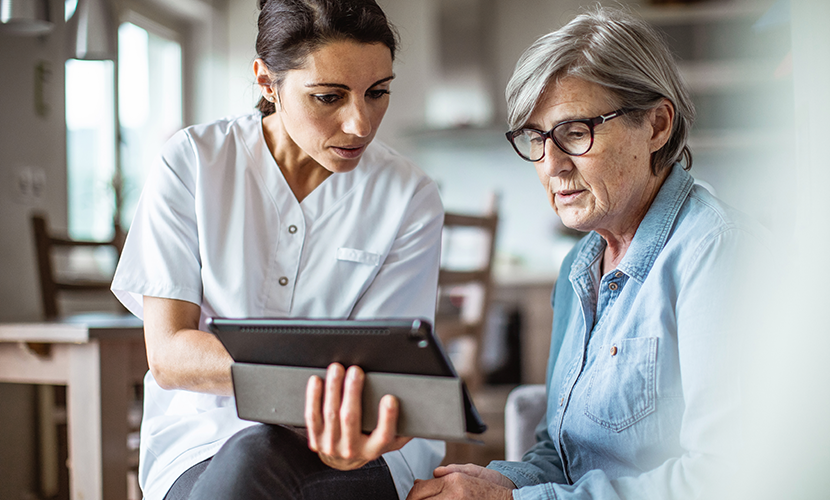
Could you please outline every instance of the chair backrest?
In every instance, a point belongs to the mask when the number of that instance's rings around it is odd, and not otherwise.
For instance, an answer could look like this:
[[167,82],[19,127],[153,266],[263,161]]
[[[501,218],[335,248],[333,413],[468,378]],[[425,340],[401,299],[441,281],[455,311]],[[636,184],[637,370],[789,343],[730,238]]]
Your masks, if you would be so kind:
[[528,384],[519,386],[512,390],[508,397],[505,407],[505,461],[521,461],[522,457],[535,443],[535,430],[545,414],[547,405],[545,384]]
[[60,314],[58,297],[63,292],[80,292],[84,293],[95,292],[108,292],[111,280],[103,278],[97,279],[70,277],[65,277],[56,271],[54,258],[57,251],[61,249],[69,250],[83,248],[94,250],[98,248],[108,248],[115,251],[116,255],[120,255],[123,239],[116,237],[109,241],[93,241],[73,240],[64,235],[52,234],[48,228],[46,219],[43,215],[35,214],[31,217],[31,221],[35,242],[38,271],[44,316],[48,319],[56,318]]
[[[442,259],[438,282],[439,288],[439,305],[436,313],[435,328],[436,333],[445,345],[462,338],[466,339],[468,346],[460,364],[456,359],[456,367],[471,389],[474,390],[481,384],[483,375],[480,365],[481,348],[492,292],[492,278],[498,222],[498,213],[493,209],[489,214],[478,216],[455,213],[445,213]],[[459,231],[478,233],[474,248],[461,248],[466,253],[477,253],[479,258],[475,268],[466,267],[455,268],[447,250],[453,243],[453,233]]]

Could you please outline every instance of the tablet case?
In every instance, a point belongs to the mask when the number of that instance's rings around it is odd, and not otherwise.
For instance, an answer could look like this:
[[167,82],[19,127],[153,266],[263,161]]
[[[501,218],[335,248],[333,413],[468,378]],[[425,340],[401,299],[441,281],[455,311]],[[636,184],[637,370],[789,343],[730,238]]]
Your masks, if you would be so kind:
[[358,320],[248,319],[210,318],[208,322],[209,329],[217,335],[233,358],[232,372],[238,413],[240,418],[270,423],[304,425],[305,388],[310,374],[325,376],[325,367],[336,360],[345,366],[359,365],[367,374],[364,392],[364,428],[371,431],[376,425],[378,400],[385,394],[392,394],[399,398],[402,410],[398,432],[402,435],[468,441],[466,433],[482,433],[487,428],[475,408],[463,382],[457,375],[426,320]]
[[[385,394],[393,394],[398,398],[401,408],[397,431],[399,435],[460,441],[468,441],[464,420],[461,382],[459,378],[393,374],[373,372],[366,375],[363,392],[363,431],[370,432],[377,426],[379,401]],[[315,375],[325,378],[326,370],[319,368],[305,368],[243,363],[235,363],[231,366],[239,418],[267,423],[304,426],[305,387],[310,376]]]

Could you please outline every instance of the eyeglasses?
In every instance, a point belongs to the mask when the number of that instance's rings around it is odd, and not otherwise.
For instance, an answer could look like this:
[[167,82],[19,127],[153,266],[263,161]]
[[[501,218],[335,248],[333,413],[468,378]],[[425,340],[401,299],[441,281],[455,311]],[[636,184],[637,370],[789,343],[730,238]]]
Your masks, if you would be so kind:
[[633,110],[623,108],[594,118],[563,121],[547,132],[529,128],[524,128],[506,133],[506,137],[518,154],[527,161],[536,162],[542,160],[545,154],[545,143],[548,138],[552,140],[561,151],[572,156],[580,156],[586,154],[592,147],[594,140],[594,127]]

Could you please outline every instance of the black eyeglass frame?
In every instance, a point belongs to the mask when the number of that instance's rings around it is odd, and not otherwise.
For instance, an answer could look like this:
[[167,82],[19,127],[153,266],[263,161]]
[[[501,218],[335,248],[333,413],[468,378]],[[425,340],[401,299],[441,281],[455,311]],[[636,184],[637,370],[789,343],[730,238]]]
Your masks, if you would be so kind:
[[[542,154],[539,159],[532,159],[520,152],[514,141],[516,136],[525,131],[532,131],[537,133],[542,136],[545,141],[549,139],[563,152],[571,156],[581,156],[587,154],[591,149],[594,143],[594,127],[601,124],[635,110],[631,108],[622,108],[593,118],[568,120],[556,124],[553,128],[546,132],[537,129],[529,128],[523,128],[513,131],[508,131],[505,136],[519,156],[526,161],[535,162],[541,161],[545,155],[545,148],[543,143]],[[590,133],[590,143],[587,149],[583,152],[578,154],[569,152],[558,142],[553,133],[558,127],[571,123],[583,123],[588,126]]]

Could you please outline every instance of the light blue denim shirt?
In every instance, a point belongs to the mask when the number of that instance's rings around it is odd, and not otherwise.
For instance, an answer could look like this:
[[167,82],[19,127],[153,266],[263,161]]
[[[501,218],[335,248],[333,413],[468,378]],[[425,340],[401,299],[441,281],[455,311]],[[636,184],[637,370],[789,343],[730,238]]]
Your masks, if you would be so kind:
[[741,213],[724,205],[701,187],[678,165],[674,165],[637,231],[619,266],[596,282],[595,273],[607,243],[595,232],[588,234],[573,249],[563,263],[553,297],[554,315],[551,352],[547,374],[547,413],[537,430],[537,444],[518,462],[493,461],[489,466],[516,483],[514,499],[653,499],[658,500],[698,498],[732,473],[741,439],[738,419],[741,389],[739,373],[740,336],[748,326],[750,300],[733,300],[751,297],[752,269],[768,254],[768,232]]

